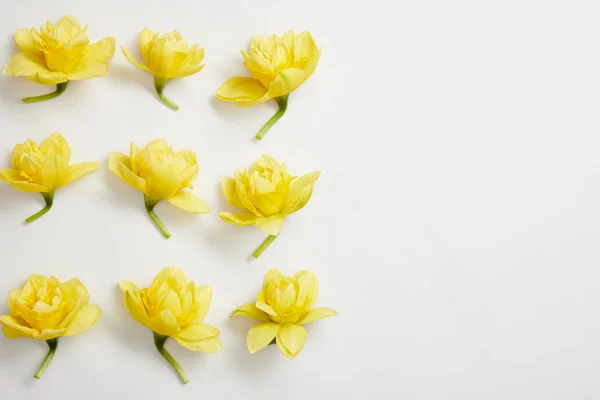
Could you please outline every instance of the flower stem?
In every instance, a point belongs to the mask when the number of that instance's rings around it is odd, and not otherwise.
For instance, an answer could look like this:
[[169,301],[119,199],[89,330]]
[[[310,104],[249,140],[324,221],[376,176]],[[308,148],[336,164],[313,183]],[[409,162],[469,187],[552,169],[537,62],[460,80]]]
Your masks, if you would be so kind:
[[164,347],[165,343],[169,337],[161,335],[153,331],[154,337],[154,342],[157,349],[160,354],[165,358],[178,374],[184,384],[186,384],[190,381],[185,372],[179,365],[176,360],[172,357]]
[[31,216],[25,220],[26,223],[30,223],[34,221],[48,212],[51,208],[53,204],[53,202],[54,192],[48,192],[46,193],[41,193],[45,201],[45,207],[35,214]]
[[30,103],[39,102],[52,99],[59,96],[60,95],[65,91],[67,87],[68,81],[60,83],[56,85],[57,87],[55,92],[50,93],[43,95],[23,98],[22,101],[26,103]]
[[154,80],[155,88],[159,98],[164,103],[168,106],[176,111],[179,109],[179,106],[167,98],[163,93],[164,88],[169,79],[156,76],[155,75]]
[[264,136],[271,128],[285,113],[287,109],[288,100],[289,94],[288,94],[275,98],[279,106],[279,110],[272,116],[256,135],[256,140],[261,140]]
[[35,379],[39,379],[42,376],[53,357],[56,351],[58,343],[58,338],[54,338],[46,341],[49,347],[49,350],[43,362],[39,368],[34,376]]
[[277,236],[275,235],[269,235],[263,243],[257,248],[253,254],[254,259],[255,258],[259,258],[262,253],[268,248],[270,244],[274,241]]
[[145,207],[148,214],[151,219],[161,232],[165,238],[170,239],[171,235],[166,228],[162,222],[154,212],[153,210],[158,202],[157,200],[153,200],[144,195],[145,201]]

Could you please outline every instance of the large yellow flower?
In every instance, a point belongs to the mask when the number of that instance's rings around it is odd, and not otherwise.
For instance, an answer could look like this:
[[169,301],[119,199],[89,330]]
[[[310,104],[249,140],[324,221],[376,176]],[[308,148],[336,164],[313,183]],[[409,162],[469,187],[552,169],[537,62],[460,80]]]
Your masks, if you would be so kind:
[[16,289],[11,291],[8,298],[9,315],[0,315],[0,321],[4,335],[10,339],[23,337],[46,341],[49,347],[49,352],[45,360],[34,377],[39,378],[43,373],[55,353],[59,336],[74,336],[88,331],[101,316],[101,309],[96,305],[88,304],[89,295],[85,286],[76,278],[62,283],[54,277],[47,277],[33,274],[29,277],[22,289]]
[[206,285],[196,286],[193,281],[189,281],[181,269],[174,267],[165,267],[155,278],[150,287],[141,290],[131,281],[120,281],[119,285],[125,295],[125,304],[132,317],[139,323],[147,327],[153,331],[155,344],[158,350],[179,374],[185,384],[189,381],[186,375],[176,362],[164,348],[164,344],[169,337],[173,338],[182,346],[190,350],[200,352],[215,353],[221,350],[222,345],[219,339],[220,330],[213,326],[202,323],[209,310],[212,296],[212,288]]
[[257,259],[280,232],[287,216],[303,208],[311,198],[314,184],[320,175],[319,171],[312,172],[301,177],[297,177],[289,175],[285,164],[280,164],[272,157],[264,155],[254,162],[250,169],[246,169],[242,172],[236,170],[234,178],[226,178],[222,180],[221,188],[224,196],[231,205],[244,211],[243,213],[220,212],[219,216],[225,221],[239,226],[255,225],[264,232],[270,235],[254,254]]
[[164,86],[171,79],[184,77],[192,75],[200,71],[205,65],[200,63],[204,60],[204,49],[195,44],[190,47],[182,37],[179,32],[175,31],[170,32],[161,37],[156,33],[146,28],[140,33],[140,47],[143,58],[146,64],[142,64],[136,61],[130,52],[123,45],[121,48],[126,58],[135,66],[143,70],[151,72],[154,76],[155,88],[160,99],[171,108],[178,110],[178,106],[163,95]]
[[38,147],[36,143],[29,139],[23,144],[16,145],[11,155],[11,169],[0,169],[0,180],[21,191],[32,193],[40,192],[44,198],[46,205],[42,210],[27,219],[26,222],[31,222],[48,212],[52,206],[55,190],[97,169],[101,165],[97,162],[85,162],[69,165],[71,150],[69,145],[60,133],[54,133],[45,140]]
[[45,27],[41,27],[39,31],[34,28],[26,28],[17,30],[15,37],[16,44],[21,51],[14,56],[4,68],[3,74],[11,76],[23,76],[35,82],[43,84],[57,84],[57,90],[50,94],[34,97],[24,98],[23,102],[33,102],[51,99],[63,93],[69,80],[80,80],[107,75],[108,71],[107,62],[113,57],[115,48],[115,38],[108,37],[91,45],[87,36],[87,25],[82,29],[75,17],[66,15],[55,25],[48,21]]
[[311,271],[300,271],[291,277],[285,276],[277,269],[270,269],[265,276],[262,289],[256,298],[256,302],[240,306],[232,313],[230,317],[244,317],[257,319],[263,321],[249,330],[247,338],[247,345],[250,353],[255,353],[269,345],[276,342],[278,347],[288,358],[292,359],[299,354],[305,342],[307,335],[306,331],[302,325],[325,318],[337,315],[336,311],[330,308],[313,308],[318,296],[318,279]]
[[166,200],[177,207],[189,212],[198,213],[209,213],[209,208],[205,203],[191,192],[183,190],[187,188],[193,189],[192,183],[198,175],[198,165],[195,153],[188,150],[182,150],[175,152],[163,139],[150,141],[141,151],[135,144],[131,143],[129,156],[122,153],[110,153],[109,160],[109,169],[122,180],[134,188],[144,193],[145,204],[148,214],[167,239],[171,236],[153,210],[157,203],[162,200]]
[[279,106],[279,110],[263,127],[255,138],[261,140],[264,135],[283,115],[287,108],[289,94],[296,89],[311,76],[315,69],[319,60],[321,51],[316,45],[308,30],[297,35],[291,30],[286,32],[280,37],[276,35],[269,36],[257,35],[251,41],[248,52],[242,51],[245,66],[249,69],[253,77],[235,77],[228,80],[219,88],[215,94],[221,100],[234,103],[240,106],[249,106],[261,103],[275,98]]

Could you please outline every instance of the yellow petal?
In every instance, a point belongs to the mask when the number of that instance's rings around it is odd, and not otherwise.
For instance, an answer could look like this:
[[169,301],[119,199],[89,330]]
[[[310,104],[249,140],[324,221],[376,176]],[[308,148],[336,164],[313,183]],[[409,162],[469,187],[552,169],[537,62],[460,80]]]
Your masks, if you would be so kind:
[[149,64],[150,60],[150,51],[153,40],[156,36],[156,33],[152,32],[148,28],[144,28],[144,29],[140,34],[140,47],[143,58],[146,64]]
[[191,192],[180,191],[167,201],[177,207],[189,212],[198,213],[200,214],[207,213],[210,211],[208,207],[204,202]]
[[238,197],[236,193],[236,186],[235,179],[231,178],[224,178],[221,182],[221,186],[222,192],[228,203],[234,207],[244,210],[246,209],[243,204]]
[[301,318],[297,323],[299,325],[305,324],[317,321],[325,318],[332,317],[337,315],[336,311],[330,308],[324,308],[316,308],[312,309]]
[[278,320],[278,315],[276,311],[269,305],[263,302],[259,301],[258,300],[255,304],[257,309],[258,309],[275,318]]
[[297,302],[296,306],[304,310],[310,310],[317,300],[319,288],[317,276],[313,272],[306,270],[302,270],[295,274],[292,279],[296,286],[300,288],[297,297]]
[[288,94],[294,90],[302,84],[306,78],[306,76],[303,70],[296,68],[291,68],[283,70],[277,76],[271,83],[268,90],[268,96],[272,97],[278,97],[283,95]]
[[314,184],[320,175],[320,171],[315,171],[294,180],[290,186],[287,204],[284,208],[283,213],[288,214],[294,213],[302,208],[307,204],[312,194]]
[[67,81],[68,79],[68,75],[62,73],[49,71],[41,59],[34,54],[21,52],[16,54],[3,69],[3,74],[10,76],[26,76],[37,82],[47,84],[54,84]]
[[171,74],[172,78],[180,78],[189,76],[194,74],[202,70],[203,69],[205,65],[201,64],[202,65],[193,66],[189,65],[181,68]]
[[44,186],[22,180],[23,178],[18,171],[8,169],[0,170],[0,180],[8,184],[14,188],[20,191],[29,193],[48,192],[48,188],[44,187]]
[[247,346],[250,353],[253,354],[264,348],[269,345],[272,340],[276,337],[280,328],[280,325],[270,322],[267,322],[256,325],[249,330],[247,337]]
[[163,310],[160,314],[156,315],[150,319],[150,327],[153,331],[162,335],[169,336],[174,336],[178,335],[182,331],[173,313],[169,310]]
[[72,336],[80,334],[85,332],[89,330],[97,321],[100,317],[102,313],[100,309],[97,305],[91,304],[87,304],[78,310],[73,319],[67,328],[63,335],[66,336]]
[[205,318],[209,310],[211,303],[213,291],[212,287],[208,285],[203,285],[195,288],[194,300],[197,308],[196,311],[196,316],[193,322],[198,323],[202,322]]
[[139,288],[132,282],[128,281],[120,281],[119,285],[121,289],[124,293],[125,300],[125,304],[129,312],[134,319],[139,323],[145,326],[150,327],[150,320],[148,316],[141,297]]
[[136,189],[140,191],[144,192],[145,188],[145,181],[140,177],[134,174],[130,169],[130,160],[128,156],[122,153],[110,153],[109,158],[109,170],[112,172],[125,182]]
[[258,309],[255,304],[247,304],[237,308],[231,313],[230,317],[242,317],[258,319],[264,321],[270,321],[270,320],[266,313]]
[[281,231],[282,228],[285,221],[285,217],[281,216],[274,216],[266,219],[263,221],[255,223],[257,227],[269,235],[278,235]]
[[219,352],[222,348],[222,344],[218,337],[214,337],[198,341],[188,341],[175,336],[174,339],[182,346],[190,350],[199,352],[210,353],[215,353]]
[[267,271],[267,272],[264,277],[263,282],[263,290],[266,290],[270,284],[275,283],[286,277],[276,268],[272,268]]
[[186,275],[183,270],[177,267],[173,266],[168,266],[164,268],[157,274],[152,283],[152,286],[161,284],[170,280],[175,280],[180,286],[184,286],[188,284],[188,280]]
[[115,50],[115,38],[107,37],[89,46],[89,53],[86,57],[96,62],[106,63],[113,58]]
[[304,327],[292,324],[282,325],[277,335],[277,344],[279,348],[288,358],[292,359],[297,356],[302,349],[306,340],[307,334]]
[[129,51],[123,46],[122,45],[121,49],[123,53],[130,63],[139,68],[143,70],[151,72],[150,71],[150,69],[145,65],[141,64],[135,60]]
[[40,53],[35,47],[31,28],[26,28],[22,29],[18,29],[15,34],[15,41],[17,45],[22,52],[29,53],[35,53],[33,54]]
[[39,149],[43,154],[54,154],[58,155],[63,156],[68,160],[70,159],[71,151],[70,147],[68,143],[64,137],[58,132],[54,132],[40,144]]
[[6,337],[10,339],[14,339],[22,336],[30,338],[36,338],[39,336],[39,332],[37,330],[30,328],[24,320],[16,316],[2,315],[0,318],[0,322],[3,326],[3,332]]
[[37,338],[39,340],[48,340],[56,338],[64,335],[66,328],[61,328],[63,329],[47,329],[43,330]]
[[42,167],[40,177],[42,185],[52,191],[57,188],[61,177],[61,163],[58,155],[49,155],[46,159]]
[[68,75],[68,80],[83,80],[108,75],[109,73],[108,65],[106,63],[98,62],[94,62],[81,69],[73,72]]
[[81,163],[77,163],[70,166],[67,178],[65,184],[69,183],[99,168],[101,163],[97,162],[83,162]]
[[244,77],[235,77],[228,80],[219,88],[215,94],[215,96],[221,100],[228,102],[233,102],[241,106],[248,106],[264,102],[272,98],[267,95],[267,89],[256,79]]
[[215,327],[211,325],[205,324],[199,323],[201,324],[191,324],[186,326],[177,336],[179,338],[188,341],[198,341],[206,339],[212,337],[216,337],[220,335],[220,331]]
[[241,226],[254,225],[261,218],[253,214],[245,213],[240,213],[220,212],[219,215],[221,219],[232,224]]

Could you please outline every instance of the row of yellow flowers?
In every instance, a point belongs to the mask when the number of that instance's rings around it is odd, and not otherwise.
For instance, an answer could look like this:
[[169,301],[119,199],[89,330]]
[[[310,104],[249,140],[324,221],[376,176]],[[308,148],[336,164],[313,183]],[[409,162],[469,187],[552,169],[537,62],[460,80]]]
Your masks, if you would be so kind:
[[[136,321],[152,330],[157,351],[174,367],[184,384],[189,382],[188,376],[164,347],[166,341],[171,337],[180,345],[192,351],[211,353],[219,352],[222,348],[219,329],[203,322],[209,310],[212,297],[212,289],[209,285],[196,286],[194,281],[189,281],[181,268],[167,267],[159,272],[150,286],[140,290],[132,281],[120,281],[119,285],[124,293],[124,302],[130,314]],[[98,306],[89,303],[88,289],[76,278],[61,283],[57,278],[32,274],[21,289],[12,290],[8,297],[9,315],[0,315],[3,334],[10,339],[23,337],[47,341],[49,352],[34,377],[39,379],[55,354],[59,337],[79,335],[87,331],[98,321],[102,312]],[[330,308],[313,308],[318,296],[318,278],[310,271],[301,271],[292,276],[285,276],[276,269],[270,269],[265,276],[262,289],[256,297],[256,301],[239,307],[232,312],[231,317],[246,317],[262,321],[250,329],[247,336],[247,346],[250,353],[255,353],[271,344],[275,344],[290,359],[296,357],[303,348],[307,335],[304,324],[337,315],[336,311]]]
[[[311,197],[314,185],[320,174],[319,170],[300,177],[290,175],[285,164],[281,164],[272,157],[264,155],[254,162],[250,168],[242,171],[236,170],[234,178],[224,178],[221,184],[223,195],[231,205],[243,211],[238,213],[222,212],[218,215],[226,222],[241,226],[254,225],[269,235],[265,241],[253,254],[257,258],[279,234],[287,216],[303,208]],[[192,192],[185,189],[193,189],[193,183],[198,174],[198,165],[195,153],[188,150],[174,151],[163,139],[150,141],[143,149],[131,142],[129,155],[122,153],[109,153],[108,168],[124,182],[143,193],[147,213],[165,237],[169,239],[170,233],[153,211],[157,203],[164,200],[185,211],[201,214],[210,212],[208,206]],[[84,162],[70,165],[71,148],[61,133],[53,133],[38,146],[34,141],[27,139],[25,143],[16,145],[11,154],[11,169],[0,169],[0,180],[23,192],[41,193],[46,204],[43,209],[25,220],[30,223],[49,211],[52,206],[56,190],[65,185],[99,168],[100,162]]]
[[[115,54],[115,38],[108,37],[91,44],[87,36],[87,25],[82,28],[75,17],[66,14],[56,25],[48,21],[45,27],[19,29],[15,35],[15,41],[21,51],[12,58],[3,70],[4,75],[25,77],[37,83],[56,85],[56,91],[45,95],[23,98],[24,102],[30,103],[51,99],[63,93],[66,89],[68,82],[108,75],[108,62]],[[248,52],[242,51],[245,65],[253,77],[234,77],[225,82],[214,95],[221,100],[243,106],[249,106],[275,99],[280,109],[263,127],[255,138],[260,139],[286,111],[289,94],[301,85],[314,72],[320,57],[320,51],[308,31],[298,34],[288,30],[280,37],[276,35],[269,36],[257,35],[251,41]],[[164,87],[169,80],[193,75],[203,69],[204,49],[195,44],[190,47],[176,30],[161,36],[145,28],[140,35],[140,48],[144,63],[139,63],[125,47],[121,48],[126,58],[135,66],[153,74],[156,92],[162,101],[176,111],[179,107],[163,95]]]

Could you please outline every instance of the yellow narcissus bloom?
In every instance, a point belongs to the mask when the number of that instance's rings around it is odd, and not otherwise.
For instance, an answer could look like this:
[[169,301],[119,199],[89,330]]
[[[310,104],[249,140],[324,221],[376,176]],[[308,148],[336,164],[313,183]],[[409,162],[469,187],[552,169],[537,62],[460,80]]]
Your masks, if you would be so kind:
[[16,44],[21,51],[14,56],[4,68],[3,74],[10,76],[23,76],[32,81],[42,84],[57,84],[57,90],[52,93],[40,96],[24,98],[23,101],[28,103],[51,99],[63,93],[67,86],[68,81],[86,79],[108,75],[108,69],[107,62],[113,57],[115,49],[115,38],[108,37],[90,45],[87,35],[87,25],[82,28],[75,17],[66,15],[55,25],[48,21],[45,27],[41,27],[39,32],[34,28],[26,28],[17,30],[15,37]]
[[167,105],[175,110],[180,109],[177,105],[168,99],[163,94],[164,86],[171,79],[185,77],[192,75],[200,71],[205,65],[200,63],[204,60],[204,49],[195,44],[190,47],[182,37],[179,32],[175,31],[170,32],[161,37],[156,33],[146,28],[140,33],[140,48],[145,64],[141,64],[135,60],[130,52],[123,45],[121,48],[126,58],[135,66],[146,71],[151,72],[154,76],[155,88],[160,99]]
[[239,307],[232,313],[230,317],[246,317],[264,321],[250,329],[247,338],[247,345],[250,353],[254,354],[268,345],[276,342],[278,347],[288,358],[292,359],[297,356],[302,349],[307,336],[306,331],[302,325],[325,318],[338,315],[336,311],[330,308],[313,308],[318,296],[318,279],[311,271],[301,271],[290,277],[283,275],[278,269],[270,269],[265,276],[262,289],[256,298],[256,302]]
[[301,177],[297,177],[289,175],[285,164],[279,164],[273,157],[262,155],[250,168],[243,171],[236,170],[234,178],[224,178],[221,185],[223,194],[231,205],[244,211],[243,213],[220,212],[219,216],[225,221],[239,226],[255,225],[269,236],[265,241],[253,254],[255,258],[259,257],[262,253],[273,241],[280,232],[287,216],[303,208],[311,197],[314,184],[320,175],[319,171],[312,172]]
[[16,289],[11,291],[8,298],[9,315],[0,315],[0,321],[3,333],[7,338],[12,339],[23,337],[46,341],[49,347],[49,352],[34,377],[39,379],[50,362],[56,350],[59,337],[79,335],[89,330],[101,316],[101,310],[97,305],[89,304],[89,295],[85,286],[78,279],[72,279],[65,282],[60,282],[54,277],[48,277],[33,274],[27,280],[22,289]]
[[219,339],[220,332],[216,327],[202,323],[209,310],[212,297],[212,288],[206,285],[196,286],[193,281],[189,281],[183,271],[176,267],[166,267],[157,275],[149,288],[140,289],[131,281],[120,281],[119,285],[125,296],[125,304],[130,314],[136,321],[152,330],[154,334],[154,342],[158,351],[171,365],[179,375],[184,383],[190,382],[185,373],[169,353],[164,349],[164,345],[168,338],[172,337],[182,346],[192,351],[214,353],[221,351],[222,345]]
[[280,37],[276,35],[269,36],[257,35],[251,41],[248,52],[242,51],[245,66],[249,69],[253,77],[234,77],[225,82],[215,93],[216,97],[227,102],[232,102],[240,106],[250,106],[264,102],[274,98],[279,106],[279,110],[263,127],[256,135],[256,139],[261,140],[266,133],[283,115],[287,108],[289,94],[296,89],[311,76],[315,69],[319,60],[321,52],[308,30],[297,35],[291,30],[286,32]]
[[101,165],[97,162],[85,162],[69,165],[71,150],[63,136],[59,133],[53,133],[38,146],[32,141],[28,139],[25,143],[16,145],[11,155],[11,169],[0,169],[0,180],[21,191],[31,193],[41,193],[47,205],[37,213],[26,219],[29,224],[49,211],[52,206],[55,190],[97,169]]
[[208,206],[191,192],[183,190],[187,188],[193,189],[192,183],[198,175],[198,165],[195,153],[188,150],[182,150],[175,152],[164,140],[160,139],[151,141],[141,150],[133,143],[131,143],[129,156],[122,153],[110,153],[109,160],[109,169],[123,181],[144,194],[146,211],[166,239],[171,235],[156,215],[153,210],[157,203],[162,200],[166,200],[177,207],[189,212],[201,214],[210,212]]

